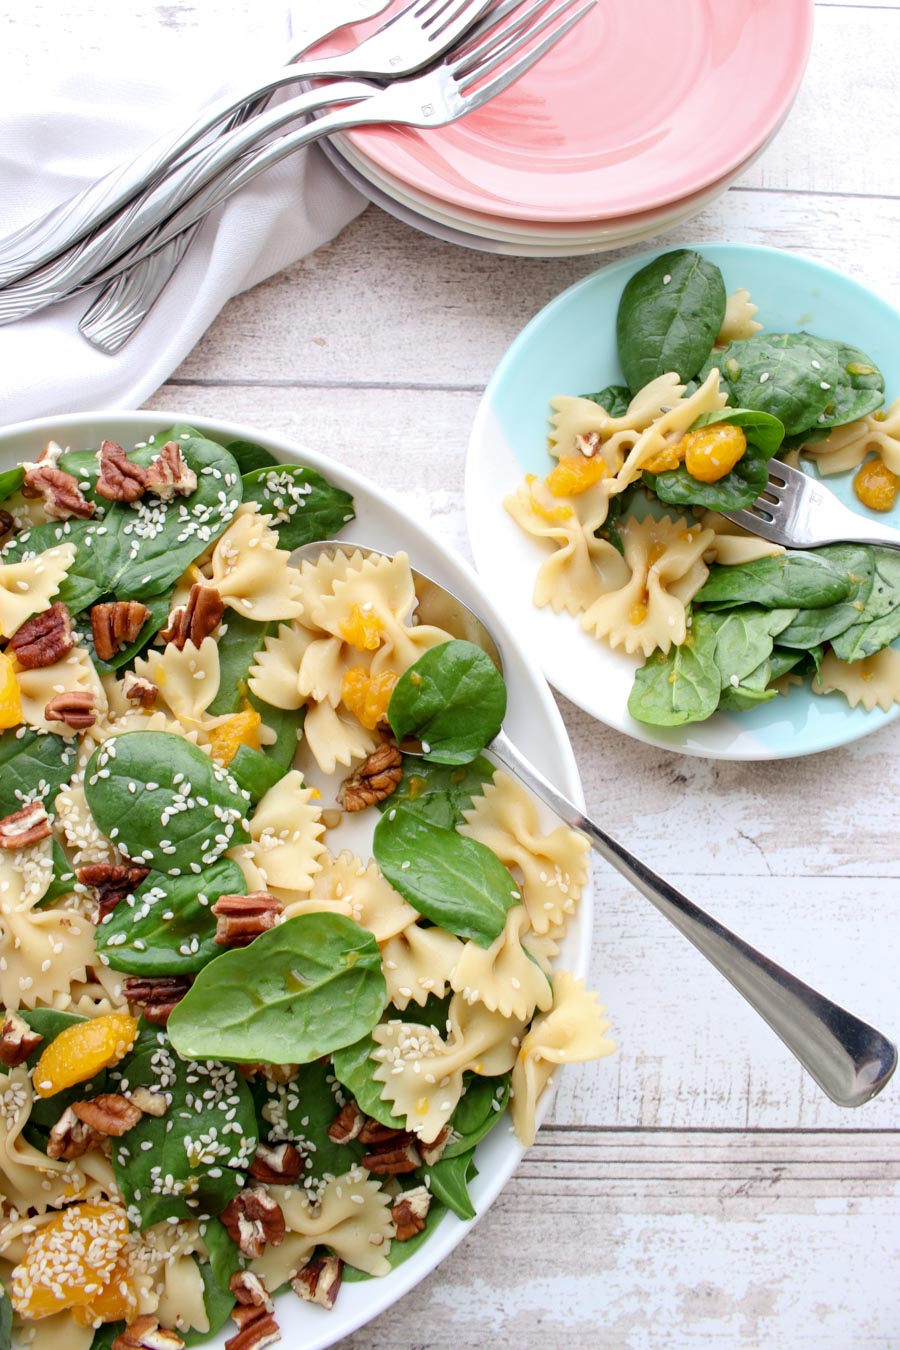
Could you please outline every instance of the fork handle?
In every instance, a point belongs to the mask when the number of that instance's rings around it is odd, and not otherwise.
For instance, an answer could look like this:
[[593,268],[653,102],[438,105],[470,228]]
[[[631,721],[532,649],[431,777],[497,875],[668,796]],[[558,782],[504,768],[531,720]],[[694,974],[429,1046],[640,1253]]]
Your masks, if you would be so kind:
[[268,96],[281,87],[304,80],[366,74],[348,55],[298,62],[274,71],[269,67],[254,74],[237,90],[208,105],[187,127],[182,125],[164,134],[130,161],[123,163],[64,202],[0,241],[0,286],[10,286],[51,261],[94,231],[136,196],[147,189],[195,148],[200,140],[251,102]]
[[883,1034],[823,996],[766,957],[705,912],[606,833],[592,819],[581,812],[528,762],[501,731],[487,748],[568,824],[586,835],[595,850],[635,886],[695,946],[767,1022],[832,1101],[843,1107],[859,1107],[878,1093],[889,1080],[897,1064],[897,1048]]
[[15,285],[0,290],[0,323],[12,323],[56,302],[85,285],[101,283],[154,250],[218,205],[222,200],[288,154],[333,131],[344,130],[362,122],[386,120],[351,108],[320,118],[294,132],[255,148],[255,140],[289,122],[332,103],[352,101],[379,101],[390,92],[362,82],[340,82],[310,91],[238,127],[172,170],[166,178],[83,241]]

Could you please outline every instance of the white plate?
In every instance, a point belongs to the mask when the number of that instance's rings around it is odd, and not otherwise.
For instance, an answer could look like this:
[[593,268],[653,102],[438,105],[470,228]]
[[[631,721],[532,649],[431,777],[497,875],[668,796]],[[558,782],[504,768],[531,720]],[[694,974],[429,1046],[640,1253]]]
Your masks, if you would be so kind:
[[[643,742],[695,755],[738,760],[773,759],[812,753],[851,742],[893,721],[900,711],[851,709],[840,693],[817,698],[806,687],[740,714],[718,713],[704,722],[671,729],[646,726],[629,716],[626,705],[639,659],[608,648],[580,630],[577,618],[535,608],[531,599],[536,572],[544,553],[539,542],[521,531],[501,505],[529,471],[544,476],[554,464],[546,449],[550,397],[559,394],[582,394],[622,380],[615,345],[615,317],[622,290],[629,277],[665,249],[657,248],[609,266],[567,289],[533,318],[509,348],[487,386],[470,437],[466,475],[466,513],[471,544],[482,581],[556,689],[599,720]],[[900,315],[877,296],[841,274],[811,260],[753,244],[689,244],[722,268],[727,290],[746,287],[759,307],[758,317],[768,332],[804,330],[856,344],[878,364],[886,377],[886,402],[900,395]],[[849,487],[850,474],[827,480],[849,505],[866,514]],[[896,508],[889,522],[900,525],[900,508]]]
[[[530,661],[502,615],[486,596],[474,572],[419,523],[411,519],[387,493],[333,461],[265,432],[180,411],[174,412],[131,412],[85,413],[25,423],[0,431],[0,467],[7,468],[24,459],[35,459],[49,438],[74,449],[95,448],[105,436],[129,448],[177,422],[191,424],[218,441],[248,440],[264,446],[281,460],[309,465],[354,495],[357,518],[344,532],[351,540],[386,551],[407,550],[413,566],[438,580],[479,611],[501,638],[506,660],[504,673],[509,693],[509,711],[505,726],[522,751],[581,806],[583,799],[577,768],[560,715],[538,668]],[[331,1313],[303,1303],[291,1293],[277,1300],[276,1313],[285,1346],[317,1350],[334,1344],[381,1313],[423,1279],[459,1242],[472,1226],[447,1213],[436,1228],[431,1240],[384,1278],[344,1284]],[[480,1218],[518,1165],[523,1151],[504,1120],[478,1148],[477,1163],[479,1174],[471,1186],[472,1200]],[[589,885],[563,945],[560,963],[580,976],[586,975],[590,952],[592,906]],[[234,1329],[202,1343],[218,1350]]]

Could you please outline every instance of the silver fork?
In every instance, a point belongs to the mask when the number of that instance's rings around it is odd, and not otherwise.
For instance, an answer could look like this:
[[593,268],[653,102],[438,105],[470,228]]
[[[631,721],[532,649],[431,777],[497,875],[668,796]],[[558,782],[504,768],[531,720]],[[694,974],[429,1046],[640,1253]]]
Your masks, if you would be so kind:
[[[127,343],[148,316],[202,227],[200,220],[152,253],[144,257],[130,267],[122,269],[105,284],[84,313],[79,323],[79,329],[86,340],[106,354],[113,355]],[[517,8],[520,0],[504,0],[496,4],[489,19],[482,26],[496,22]]]
[[[268,96],[283,85],[307,79],[354,76],[393,78],[420,70],[448,51],[491,5],[494,0],[411,0],[404,9],[348,53],[300,62],[295,51],[286,66],[255,71],[240,88],[206,107],[190,125],[171,130],[134,158],[0,242],[0,286],[10,285],[43,266],[86,236],[190,153],[210,132],[248,105]],[[328,23],[319,27],[319,38],[361,17],[359,0],[329,0]]]
[[769,465],[769,481],[763,493],[747,509],[723,513],[728,519],[771,542],[793,548],[808,548],[835,542],[849,541],[900,548],[900,531],[863,516],[846,506],[822,482],[774,459]]
[[426,128],[448,124],[477,109],[511,85],[555,45],[591,10],[597,0],[588,0],[570,13],[578,0],[564,0],[546,15],[546,0],[537,0],[508,24],[503,20],[487,25],[480,38],[424,74],[380,88],[363,82],[346,82],[333,86],[332,100],[357,104],[322,116],[313,123],[258,146],[254,141],[309,110],[311,94],[292,100],[225,136],[184,164],[114,220],[49,267],[0,293],[0,322],[12,322],[61,299],[86,285],[100,284],[169,241],[255,177],[296,150],[325,135],[361,125],[392,123]]

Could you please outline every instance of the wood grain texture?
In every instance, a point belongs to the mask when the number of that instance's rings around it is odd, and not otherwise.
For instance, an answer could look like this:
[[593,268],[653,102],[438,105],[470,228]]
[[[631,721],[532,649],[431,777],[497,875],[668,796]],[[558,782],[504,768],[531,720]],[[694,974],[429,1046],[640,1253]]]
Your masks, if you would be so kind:
[[[615,874],[597,862],[591,980],[609,1009],[620,1051],[610,1060],[561,1073],[547,1124],[504,1193],[459,1249],[405,1300],[344,1343],[353,1350],[478,1350],[488,1343],[528,1350],[567,1350],[574,1341],[594,1350],[737,1350],[893,1350],[900,1342],[895,1280],[900,1249],[900,1148],[896,1085],[858,1113],[841,1112],[824,1098],[765,1026],[671,928]],[[520,327],[561,289],[630,250],[566,259],[501,258],[443,244],[370,208],[333,243],[231,303],[149,406],[196,417],[224,417],[285,435],[375,479],[468,557],[463,498],[465,448],[480,391]],[[736,765],[688,758],[632,742],[559,700],[580,765],[589,809],[652,865],[773,957],[888,1030],[900,1030],[900,863],[896,805],[900,791],[900,725],[844,749],[802,760]],[[896,118],[900,7],[894,0],[819,0],[810,65],[795,107],[773,143],[731,190],[693,219],[640,247],[722,239],[760,243],[808,255],[851,275],[900,307],[900,145]],[[69,55],[164,26],[195,33],[213,19],[237,27],[253,12],[249,0],[119,4],[112,0],[44,0],[22,9],[5,0],[7,55],[37,72],[63,45]]]

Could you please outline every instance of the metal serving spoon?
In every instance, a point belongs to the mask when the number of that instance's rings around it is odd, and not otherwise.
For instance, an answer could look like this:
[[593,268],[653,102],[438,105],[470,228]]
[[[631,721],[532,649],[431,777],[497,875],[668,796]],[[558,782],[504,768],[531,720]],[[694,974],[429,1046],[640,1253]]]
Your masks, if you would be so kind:
[[[585,835],[594,849],[640,891],[699,950],[767,1022],[832,1101],[843,1107],[858,1107],[882,1091],[897,1065],[897,1048],[885,1035],[803,983],[722,925],[647,866],[575,806],[520,753],[501,729],[486,749],[570,826]],[[418,602],[416,613],[419,622],[433,624],[484,649],[502,673],[502,654],[497,639],[469,607],[433,579],[413,570],[412,575]],[[292,553],[292,562],[313,561],[324,552],[359,552],[367,556],[389,556],[377,550],[344,541],[324,541],[306,545]]]

